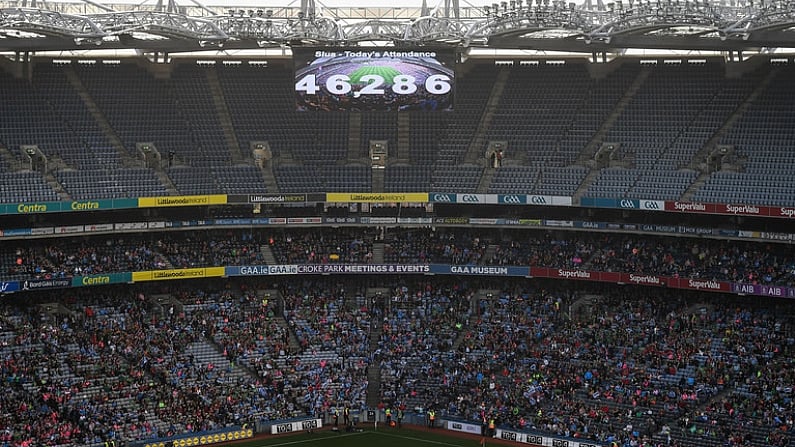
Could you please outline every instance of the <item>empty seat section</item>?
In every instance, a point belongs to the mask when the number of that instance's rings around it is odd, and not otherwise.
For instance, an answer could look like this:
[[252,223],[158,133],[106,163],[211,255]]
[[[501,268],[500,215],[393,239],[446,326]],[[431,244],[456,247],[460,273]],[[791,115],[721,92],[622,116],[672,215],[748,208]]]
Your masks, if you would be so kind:
[[792,143],[795,139],[795,107],[795,87],[792,82],[795,71],[794,67],[788,65],[771,68],[774,72],[770,81],[724,136],[720,143],[734,146],[737,165],[742,167],[743,172],[715,172],[693,196],[694,201],[729,203],[740,203],[779,206],[795,206],[795,175],[795,158],[792,154]]

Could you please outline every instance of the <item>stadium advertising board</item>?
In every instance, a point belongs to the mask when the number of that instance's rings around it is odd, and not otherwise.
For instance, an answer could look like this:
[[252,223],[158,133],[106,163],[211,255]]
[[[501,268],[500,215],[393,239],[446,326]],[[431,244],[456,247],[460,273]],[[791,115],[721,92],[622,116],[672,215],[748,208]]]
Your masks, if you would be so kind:
[[428,264],[413,264],[409,265],[391,264],[317,264],[293,265],[266,265],[236,266],[112,273],[53,279],[32,279],[24,281],[0,281],[0,294],[34,290],[73,287],[80,287],[148,281],[189,279],[232,276],[300,275],[309,274],[422,274],[531,277],[604,282],[623,285],[630,284],[651,287],[662,287],[737,294],[795,299],[795,288],[771,285],[747,284],[709,280],[623,273],[521,266],[483,266]]
[[304,419],[300,420],[275,424],[271,426],[271,434],[282,434],[305,431],[315,430],[322,427],[322,419]]
[[161,438],[151,443],[137,444],[140,447],[163,447],[167,446],[174,447],[186,447],[202,445],[209,445],[217,443],[243,440],[254,437],[254,430],[250,428],[240,427],[235,427],[231,428],[226,428],[219,430],[196,432],[187,436],[183,435],[173,436],[165,438]]
[[795,218],[795,207],[775,207],[746,204],[730,204],[650,200],[638,199],[615,199],[582,197],[579,206],[586,207],[626,209],[675,212],[693,214],[710,214],[751,216],[785,218]]
[[431,273],[431,266],[426,264],[411,265],[389,264],[306,264],[302,265],[270,265],[236,266],[226,267],[225,276],[252,276],[275,275],[320,274],[394,274]]
[[172,196],[146,197],[138,197],[138,208],[161,207],[199,206],[227,204],[227,196],[224,194],[217,194],[213,195]]
[[297,111],[412,111],[416,110],[443,111],[452,110],[455,88],[455,48],[434,48],[400,49],[392,47],[310,48],[293,47],[293,58],[295,69],[295,82],[294,89]]
[[419,225],[442,224],[487,226],[558,227],[570,227],[586,229],[641,232],[652,234],[674,234],[723,237],[785,242],[795,241],[795,234],[723,229],[650,224],[624,224],[605,222],[547,220],[537,219],[491,218],[443,217],[430,218],[354,217],[319,217],[287,218],[271,217],[214,219],[181,221],[134,222],[110,224],[94,224],[79,226],[0,229],[0,238],[8,239],[50,235],[67,236],[71,234],[122,231],[142,231],[148,229],[265,225],[284,225],[351,224],[374,225],[403,224]]
[[27,202],[25,203],[21,203],[14,205],[6,205],[6,212],[9,214],[34,214],[39,213],[60,212],[62,209],[61,202]]
[[0,294],[12,293],[20,290],[20,285],[18,281],[0,281]]
[[600,447],[604,445],[593,440],[584,442],[579,440],[572,439],[551,437],[534,434],[510,431],[497,428],[495,438],[519,443],[537,445],[547,447]]
[[511,266],[491,266],[469,265],[431,265],[431,273],[449,274],[458,275],[489,276],[521,276],[525,277],[529,276],[529,268],[525,267]]
[[530,267],[530,273],[531,277],[564,279],[571,280],[580,280],[621,284],[634,284],[638,285],[662,287],[719,292],[733,292],[731,283],[722,281],[686,278],[666,277],[651,275],[643,275],[624,273],[594,271],[564,268]]
[[72,278],[72,287],[93,286],[115,284],[128,283],[132,281],[132,272],[122,272],[118,273],[99,274],[83,276],[77,276]]
[[431,192],[429,195],[429,201],[433,203],[479,204],[525,205],[540,206],[571,206],[573,202],[571,197],[567,196],[534,195],[516,194],[470,194]]
[[25,291],[46,289],[67,288],[72,286],[72,282],[71,278],[49,278],[47,279],[33,279],[21,281],[20,286],[20,290]]
[[734,283],[730,286],[732,292],[742,295],[749,295],[764,296],[784,298],[795,298],[795,288],[771,285],[750,284],[740,283]]
[[294,265],[266,265],[232,266],[226,267],[225,276],[253,276],[276,275],[325,274],[431,274],[454,275],[490,276],[518,276],[525,277],[529,276],[529,268],[520,266],[491,266],[469,265],[421,264],[315,264]]
[[29,236],[33,234],[33,230],[29,228],[17,228],[13,229],[8,229],[2,230],[2,237],[20,237]]
[[125,199],[107,199],[53,202],[28,202],[13,204],[4,204],[0,205],[0,214],[32,214],[62,212],[81,212],[120,209],[135,208],[138,206],[138,199],[123,198]]
[[[227,196],[227,203],[232,204],[267,204],[272,203],[276,204],[293,203],[306,203],[309,199],[306,194],[233,194]],[[325,197],[320,197],[321,202]]]
[[735,215],[758,216],[769,216],[778,217],[773,211],[779,209],[764,206],[729,204],[724,204],[706,203],[669,201],[665,203],[665,211],[692,213],[707,213],[712,214]]
[[479,425],[464,422],[456,421],[446,421],[446,428],[449,430],[478,435],[481,435],[481,426]]
[[326,193],[326,202],[331,203],[427,203],[429,200],[429,193]]
[[148,271],[132,272],[132,282],[156,281],[163,280],[192,279],[214,277],[221,277],[225,275],[225,267],[208,267],[206,268],[194,268],[180,269],[160,270]]

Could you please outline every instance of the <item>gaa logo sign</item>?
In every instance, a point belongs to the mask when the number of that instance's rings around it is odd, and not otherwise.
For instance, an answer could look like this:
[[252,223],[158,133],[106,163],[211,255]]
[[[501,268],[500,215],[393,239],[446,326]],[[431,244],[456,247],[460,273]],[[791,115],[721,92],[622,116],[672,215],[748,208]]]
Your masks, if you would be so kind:
[[479,197],[476,195],[469,194],[465,194],[460,197],[462,197],[462,201],[466,203],[479,203],[480,201]]
[[660,210],[660,207],[658,202],[654,201],[645,201],[643,204],[643,208],[649,210]]
[[619,206],[622,208],[629,208],[633,209],[636,208],[635,202],[633,200],[625,199],[620,201]]
[[452,194],[433,194],[432,199],[433,202],[435,202],[450,203],[455,202],[454,197]]
[[547,201],[545,197],[541,196],[531,196],[530,201],[532,204],[541,205],[546,205]]
[[505,204],[522,204],[526,203],[526,197],[517,195],[502,195],[498,197],[498,202]]

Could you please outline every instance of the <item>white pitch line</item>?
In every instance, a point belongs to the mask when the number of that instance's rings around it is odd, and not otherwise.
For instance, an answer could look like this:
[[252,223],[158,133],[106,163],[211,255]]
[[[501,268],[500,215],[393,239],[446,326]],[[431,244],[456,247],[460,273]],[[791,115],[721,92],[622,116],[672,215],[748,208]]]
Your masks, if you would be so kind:
[[268,447],[273,447],[293,445],[299,444],[316,442],[321,440],[332,439],[337,439],[342,437],[346,437],[364,434],[366,432],[357,432],[355,433],[341,434],[319,438],[314,438],[298,441],[285,442],[281,443],[273,444],[268,444]]
[[434,444],[455,447],[461,447],[461,444],[455,444],[439,441],[435,441],[414,437],[395,434],[391,433],[386,433],[381,431],[377,433],[379,434],[409,440],[417,441],[425,443],[429,443]]

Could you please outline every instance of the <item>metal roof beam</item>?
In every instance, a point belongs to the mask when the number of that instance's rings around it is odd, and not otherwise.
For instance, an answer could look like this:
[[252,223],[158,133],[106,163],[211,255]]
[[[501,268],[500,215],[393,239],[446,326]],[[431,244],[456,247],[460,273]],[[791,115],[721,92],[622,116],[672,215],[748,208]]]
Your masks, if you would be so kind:
[[98,14],[89,16],[109,35],[127,35],[136,32],[147,33],[160,36],[179,39],[189,39],[207,42],[221,42],[226,40],[230,37],[210,20],[172,13],[145,11],[131,11],[106,14]]
[[0,10],[0,28],[11,29],[39,34],[60,36],[78,39],[98,39],[105,36],[103,29],[91,19],[85,16],[65,14],[47,10],[23,8],[5,8]]

